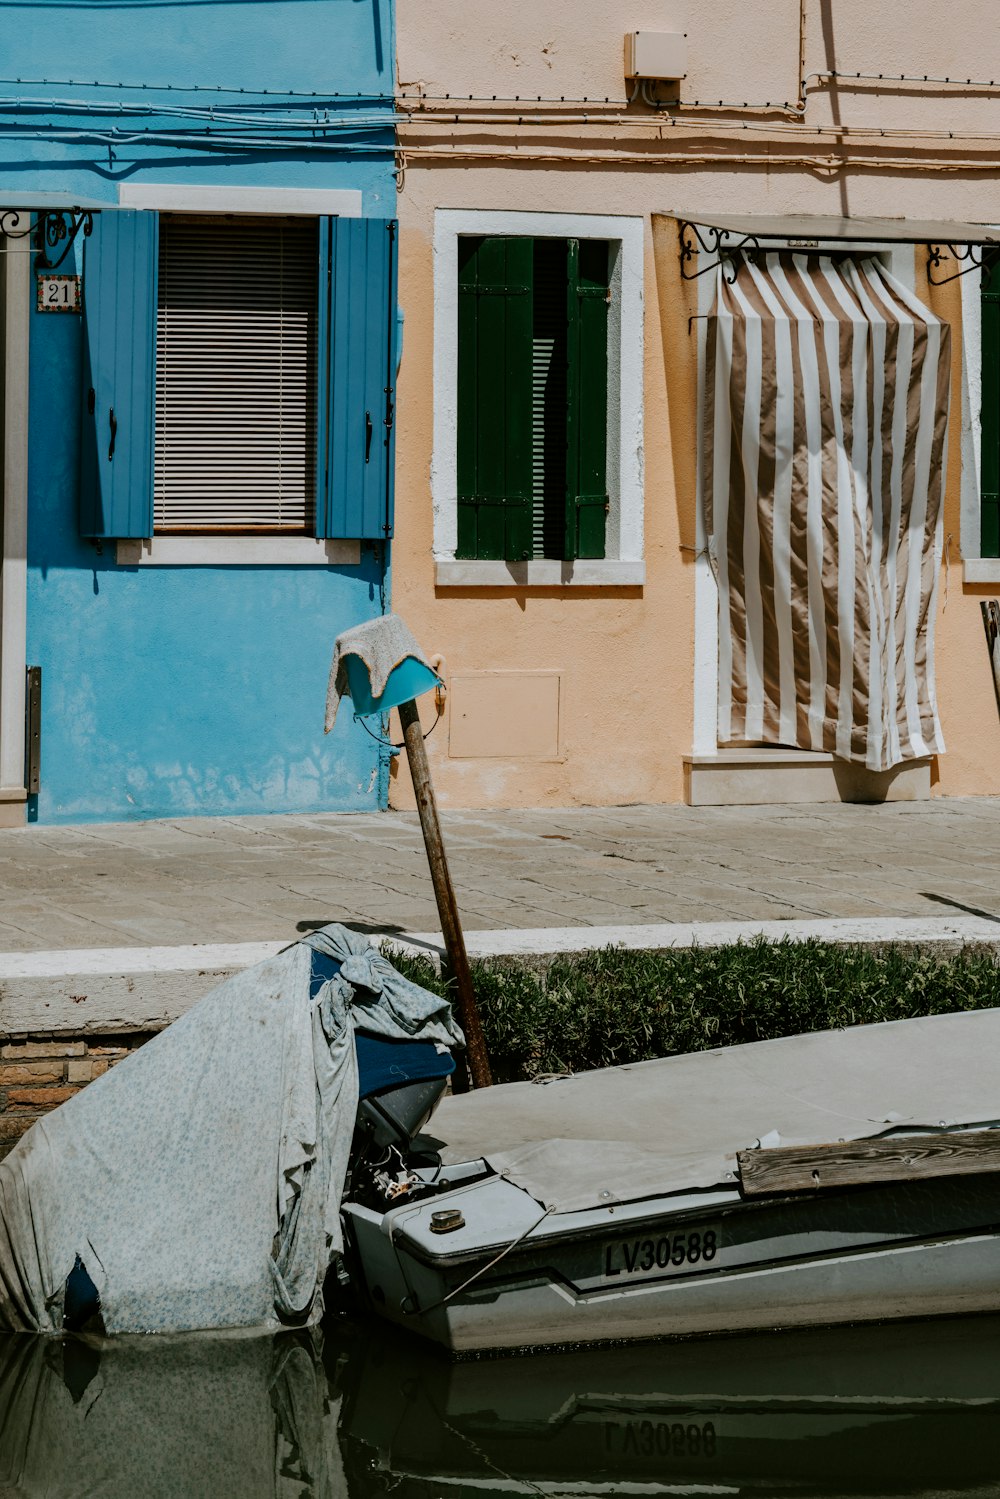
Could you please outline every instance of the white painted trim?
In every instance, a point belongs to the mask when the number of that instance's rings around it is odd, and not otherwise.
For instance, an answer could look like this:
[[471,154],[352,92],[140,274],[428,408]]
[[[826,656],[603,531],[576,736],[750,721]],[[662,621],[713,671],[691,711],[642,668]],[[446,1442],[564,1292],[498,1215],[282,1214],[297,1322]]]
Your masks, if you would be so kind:
[[708,273],[698,280],[698,315],[695,325],[697,340],[697,386],[695,443],[696,451],[696,509],[695,558],[693,728],[692,751],[695,755],[712,755],[717,747],[718,653],[718,584],[708,549],[703,480],[702,432],[705,406],[705,376],[708,324],[706,320],[714,301],[716,287],[714,274]]
[[[636,950],[737,942],[758,936],[773,940],[856,942],[1000,942],[1000,921],[959,915],[952,916],[713,921],[470,931],[465,934],[470,957],[560,953],[621,946]],[[0,953],[0,986],[14,981],[171,973],[214,973],[241,970],[274,957],[298,940],[171,946],[68,949]],[[440,931],[372,936],[373,944],[387,950],[396,947],[411,951],[444,949]]]
[[4,262],[3,287],[3,381],[3,469],[1,509],[3,532],[0,541],[0,785],[15,792],[25,784],[25,686],[27,610],[28,410],[31,262],[12,256]]
[[[275,941],[171,947],[96,949],[0,953],[0,1033],[6,1035],[85,1034],[95,1035],[161,1029],[177,1018],[228,977],[279,954],[289,943]],[[1000,949],[1000,924],[975,916],[914,918],[843,918],[675,923],[621,926],[525,929],[466,932],[466,945],[471,958],[548,956],[616,946],[637,951],[727,944],[754,939],[884,944],[894,942],[955,947],[971,942]],[[445,952],[439,931],[385,936],[373,940],[391,958],[394,951],[425,955],[438,962]]]
[[305,216],[327,215],[352,218],[362,217],[362,194],[360,190],[231,186],[202,186],[172,183],[143,183],[120,183],[118,201],[120,207],[125,208],[196,213],[279,214]]
[[969,584],[1000,584],[1000,558],[967,557],[963,564],[963,582]]
[[457,545],[457,418],[458,236],[463,235],[511,235],[607,239],[620,244],[620,297],[614,306],[608,337],[618,342],[609,352],[609,372],[621,365],[615,401],[609,396],[609,415],[613,418],[617,406],[617,430],[609,433],[609,457],[618,456],[617,471],[608,478],[611,505],[607,544],[616,546],[617,556],[608,560],[642,562],[644,542],[643,499],[643,285],[645,228],[643,218],[578,214],[440,209],[435,213],[434,256],[433,453],[431,467],[433,515],[433,553],[437,563],[453,561]]
[[116,560],[119,566],[357,566],[360,562],[361,542],[354,540],[325,540],[300,536],[185,536],[159,535],[147,540],[119,540],[116,544]]
[[[967,942],[1000,944],[1000,922],[970,916],[903,918],[841,918],[673,923],[621,926],[500,930],[465,933],[469,956],[477,958],[579,952],[616,946],[638,951],[730,944],[760,937],[773,942],[814,940],[837,943],[930,943],[957,944]],[[443,952],[442,935],[435,933],[405,933],[401,938],[381,937],[377,943],[391,957],[392,946],[419,951],[432,947]]]
[[57,978],[69,975],[87,976],[154,973],[163,971],[185,972],[247,967],[271,958],[288,946],[291,942],[271,941],[180,946],[93,948],[0,953],[0,981],[31,978]]
[[516,562],[460,560],[450,558],[435,560],[435,587],[590,587],[643,586],[645,582],[645,565],[644,561],[594,560],[579,560],[572,562],[544,559]]
[[998,575],[970,576],[970,563],[975,563],[973,574],[978,567],[997,567],[997,559],[980,559],[981,541],[982,331],[981,302],[981,272],[975,271],[960,277],[962,362],[961,379],[961,463],[959,552],[965,560],[965,582],[994,582]]

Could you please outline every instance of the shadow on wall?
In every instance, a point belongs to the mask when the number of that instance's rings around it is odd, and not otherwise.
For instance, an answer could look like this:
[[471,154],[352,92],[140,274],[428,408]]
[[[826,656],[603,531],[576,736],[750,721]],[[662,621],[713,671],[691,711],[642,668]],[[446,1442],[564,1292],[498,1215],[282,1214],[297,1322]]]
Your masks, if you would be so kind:
[[697,453],[700,436],[697,427],[698,337],[698,282],[686,280],[681,275],[678,220],[654,214],[652,220],[654,259],[667,409],[673,487],[683,561],[694,562],[697,530]]

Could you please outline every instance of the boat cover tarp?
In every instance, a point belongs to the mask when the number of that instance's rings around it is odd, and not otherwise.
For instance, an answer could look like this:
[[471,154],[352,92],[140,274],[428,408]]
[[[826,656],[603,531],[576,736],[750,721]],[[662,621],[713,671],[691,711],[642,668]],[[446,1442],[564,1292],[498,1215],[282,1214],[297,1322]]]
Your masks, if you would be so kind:
[[735,1185],[737,1151],[747,1148],[825,1143],[876,1136],[893,1130],[984,1125],[1000,1119],[1000,1008],[850,1028],[677,1056],[536,1083],[515,1083],[443,1100],[432,1121],[433,1136],[444,1142],[445,1164],[481,1157],[553,1212],[577,1211],[681,1191]]
[[[387,1037],[460,1045],[462,1036],[445,1001],[403,978],[364,938],[334,924],[222,984],[169,1028],[35,1125],[0,1166],[0,1331],[61,1331],[65,1282],[79,1257],[98,1292],[107,1332],[171,1331],[246,1326],[273,1328],[314,1323],[322,1314],[322,1283],[332,1255],[342,1247],[339,1209],[357,1109],[358,1081],[353,1027]],[[341,970],[309,999],[312,948],[342,961]]]

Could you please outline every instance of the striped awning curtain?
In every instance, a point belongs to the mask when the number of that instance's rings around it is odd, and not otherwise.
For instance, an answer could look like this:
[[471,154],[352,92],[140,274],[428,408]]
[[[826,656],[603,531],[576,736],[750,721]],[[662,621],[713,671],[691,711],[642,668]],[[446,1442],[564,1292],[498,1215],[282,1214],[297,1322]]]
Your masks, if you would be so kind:
[[825,751],[878,771],[944,750],[936,703],[933,664],[935,602],[940,560],[950,372],[950,329],[873,258],[838,258],[774,252],[719,268],[716,300],[708,325],[704,443],[704,482],[710,546],[719,584],[719,743],[765,743]]

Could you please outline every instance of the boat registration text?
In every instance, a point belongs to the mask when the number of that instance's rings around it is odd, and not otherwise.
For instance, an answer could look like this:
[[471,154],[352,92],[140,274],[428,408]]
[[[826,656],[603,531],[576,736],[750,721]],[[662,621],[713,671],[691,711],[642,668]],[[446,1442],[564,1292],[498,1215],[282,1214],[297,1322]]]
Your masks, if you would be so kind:
[[710,1268],[717,1258],[722,1247],[721,1227],[717,1224],[694,1227],[689,1225],[668,1233],[628,1239],[617,1239],[603,1245],[602,1279],[611,1280],[621,1277],[633,1278],[698,1271]]

